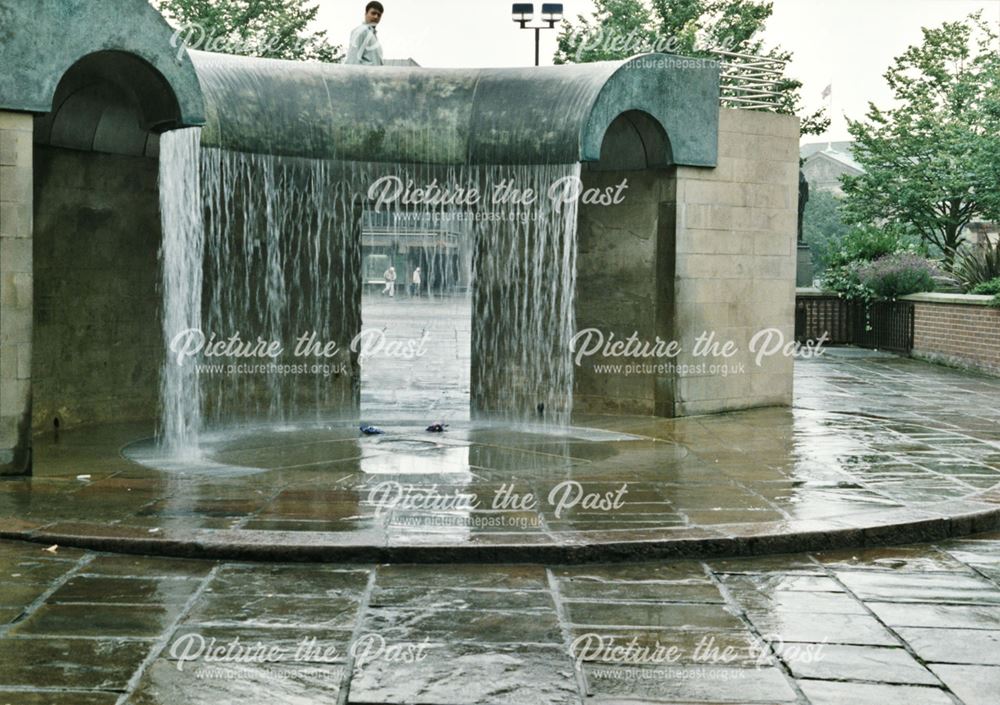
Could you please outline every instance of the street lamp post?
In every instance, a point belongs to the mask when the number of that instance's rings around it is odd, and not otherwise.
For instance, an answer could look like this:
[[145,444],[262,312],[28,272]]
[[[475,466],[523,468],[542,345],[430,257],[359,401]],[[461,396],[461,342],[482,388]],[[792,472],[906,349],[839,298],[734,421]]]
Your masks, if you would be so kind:
[[535,66],[540,66],[540,33],[543,28],[552,29],[563,19],[563,5],[559,3],[546,3],[542,5],[541,21],[546,24],[530,26],[527,24],[534,19],[534,3],[514,3],[512,7],[512,18],[514,22],[519,24],[521,29],[535,29]]

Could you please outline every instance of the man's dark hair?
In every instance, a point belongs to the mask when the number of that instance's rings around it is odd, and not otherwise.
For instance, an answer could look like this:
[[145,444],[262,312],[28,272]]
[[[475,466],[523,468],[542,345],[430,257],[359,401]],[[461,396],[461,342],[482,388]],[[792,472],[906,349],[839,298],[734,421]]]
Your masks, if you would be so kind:
[[381,2],[376,1],[378,0],[374,0],[368,3],[365,9],[366,13],[372,9],[377,9],[380,13],[384,13],[384,8]]

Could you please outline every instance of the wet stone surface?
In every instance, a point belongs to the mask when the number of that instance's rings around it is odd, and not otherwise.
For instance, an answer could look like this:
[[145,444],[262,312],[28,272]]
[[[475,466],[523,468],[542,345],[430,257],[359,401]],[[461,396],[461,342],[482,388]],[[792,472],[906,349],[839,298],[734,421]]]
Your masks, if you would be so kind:
[[[757,557],[572,566],[510,565],[364,565],[260,564],[135,557],[0,541],[0,703],[162,704],[187,703],[320,703],[365,705],[689,703],[730,703],[995,705],[1000,679],[1000,580],[1000,532],[924,545]],[[31,575],[39,595],[24,591],[13,577]]]
[[[354,427],[303,428],[216,439],[210,447],[217,472],[181,474],[144,467],[116,452],[150,432],[138,424],[39,438],[35,478],[0,481],[0,528],[11,532],[53,529],[209,545],[222,529],[270,550],[271,564],[125,555],[0,541],[0,704],[271,704],[398,705],[693,703],[832,705],[997,705],[1000,681],[1000,532],[903,546],[746,557],[583,565],[496,564],[380,565],[361,563],[309,564],[288,562],[283,548],[297,537],[332,537],[351,546],[565,543],[671,536],[779,536],[862,527],[891,537],[893,521],[938,520],[1000,507],[1000,382],[889,356],[833,355],[797,366],[796,408],[676,420],[595,417],[577,420],[586,430],[566,433],[458,423],[447,433],[430,439],[417,425],[401,425],[385,437],[358,438]],[[385,481],[446,496],[508,497],[504,507],[382,507],[373,491]],[[567,479],[601,499],[627,486],[626,501],[611,512],[580,503],[559,508],[543,501]],[[403,397],[386,390],[365,398],[369,409],[403,402],[412,412],[427,378],[417,378]],[[455,387],[440,398],[438,409],[449,408],[465,391]],[[544,504],[517,506],[529,493]]]
[[[571,429],[468,421],[454,401],[455,389],[428,407],[413,407],[425,383],[417,379],[398,418],[375,418],[387,434],[360,438],[353,422],[289,426],[207,434],[203,448],[207,464],[168,469],[151,454],[150,427],[134,424],[39,435],[35,442],[35,477],[0,481],[0,530],[45,541],[63,533],[192,556],[202,538],[230,557],[261,557],[261,546],[299,545],[321,549],[446,547],[457,550],[485,545],[508,549],[503,558],[518,559],[517,548],[648,541],[668,542],[725,540],[731,554],[812,549],[801,535],[823,531],[843,544],[929,540],[991,526],[981,517],[1000,512],[1000,381],[898,357],[828,351],[821,358],[796,364],[796,397],[793,409],[764,409],[685,419],[579,416]],[[411,378],[403,362],[367,370],[391,390]],[[365,413],[385,415],[399,399],[370,383]],[[437,420],[454,421],[445,434],[427,434],[425,424]]]

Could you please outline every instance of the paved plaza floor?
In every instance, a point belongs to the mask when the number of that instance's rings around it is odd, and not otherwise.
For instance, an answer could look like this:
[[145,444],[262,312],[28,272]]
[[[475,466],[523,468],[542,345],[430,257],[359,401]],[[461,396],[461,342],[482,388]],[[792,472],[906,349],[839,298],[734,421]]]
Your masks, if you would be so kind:
[[260,564],[127,556],[10,542],[0,544],[0,703],[62,705],[319,703],[461,705],[473,704],[790,703],[824,705],[996,705],[1000,681],[1000,533],[919,546],[733,559],[660,561],[602,565],[362,565]]
[[362,304],[362,325],[364,330],[379,331],[381,335],[373,336],[369,350],[374,353],[362,361],[361,413],[368,423],[408,419],[426,425],[439,418],[450,423],[469,421],[472,306],[471,295],[432,295],[410,296],[403,287],[394,298],[374,293],[365,295]]

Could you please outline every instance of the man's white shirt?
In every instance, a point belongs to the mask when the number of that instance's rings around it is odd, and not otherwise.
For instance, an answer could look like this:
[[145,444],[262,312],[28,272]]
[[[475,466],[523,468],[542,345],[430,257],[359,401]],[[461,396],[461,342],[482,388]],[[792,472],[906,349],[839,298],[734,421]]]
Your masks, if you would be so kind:
[[382,48],[376,33],[375,24],[365,23],[356,28],[351,34],[350,43],[345,63],[361,65],[383,65],[383,59]]

